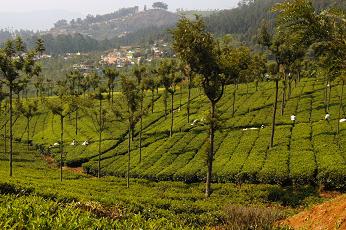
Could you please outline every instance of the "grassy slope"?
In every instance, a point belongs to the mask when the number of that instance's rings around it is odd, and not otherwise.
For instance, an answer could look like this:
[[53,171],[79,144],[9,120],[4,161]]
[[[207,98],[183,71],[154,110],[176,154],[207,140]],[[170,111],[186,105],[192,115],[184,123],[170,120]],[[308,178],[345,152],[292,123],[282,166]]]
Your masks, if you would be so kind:
[[[130,188],[126,189],[126,179],[111,177],[104,177],[99,179],[86,175],[75,173],[65,169],[63,183],[59,179],[59,170],[53,165],[49,164],[35,151],[28,151],[25,145],[15,142],[14,169],[14,174],[13,178],[8,177],[9,170],[7,156],[1,153],[0,168],[0,225],[2,229],[13,228],[22,229],[20,228],[45,229],[47,225],[52,229],[68,229],[88,227],[106,229],[194,229],[203,229],[208,226],[230,225],[227,213],[228,208],[234,210],[234,205],[256,206],[261,212],[280,213],[280,215],[273,214],[272,221],[292,213],[296,213],[301,208],[321,200],[315,190],[310,187],[303,187],[299,190],[286,189],[276,185],[244,185],[240,187],[229,183],[213,185],[214,192],[210,198],[205,199],[203,193],[204,183],[187,184],[180,182],[154,182],[143,179],[132,179]],[[0,142],[1,150],[4,142]],[[238,217],[240,222],[243,217]],[[246,212],[242,213],[246,216]]]
[[[248,88],[241,84],[237,92],[236,109],[235,117],[231,116],[232,95],[233,87],[228,86],[225,95],[218,105],[223,121],[223,131],[216,134],[216,152],[214,164],[214,181],[242,181],[285,184],[293,182],[300,183],[318,182],[333,187],[345,187],[346,176],[345,153],[345,124],[341,124],[341,135],[339,139],[334,136],[337,122],[338,96],[338,88],[333,88],[330,110],[333,118],[329,126],[323,119],[324,115],[323,98],[323,82],[315,79],[304,79],[293,89],[291,98],[287,103],[285,114],[281,116],[278,110],[275,146],[272,150],[268,148],[274,91],[272,83],[261,83],[257,92],[252,84]],[[194,127],[187,123],[186,114],[186,91],[182,96],[183,108],[174,112],[174,134],[172,138],[167,137],[170,125],[170,113],[166,120],[163,115],[163,97],[159,98],[155,105],[154,113],[152,115],[149,108],[142,124],[144,124],[142,162],[139,162],[138,135],[132,145],[131,164],[131,173],[132,177],[167,180],[199,181],[204,179],[206,173],[205,160],[205,148],[207,144],[207,130],[205,126]],[[75,138],[81,143],[86,139],[91,139],[92,144],[88,146],[67,147],[66,164],[71,165],[81,165],[84,161],[83,168],[90,173],[96,173],[98,153],[97,135],[90,120],[84,116],[80,117],[79,128],[79,134],[76,138],[74,134],[74,114],[70,120],[66,118],[66,143],[71,142]],[[103,136],[102,153],[102,174],[121,176],[125,175],[127,163],[127,141],[123,139],[127,134],[126,121],[112,121],[109,125],[109,129]],[[34,117],[31,127],[33,141],[47,146],[57,141],[60,133],[58,119],[45,111],[41,116]],[[199,94],[198,90],[194,90],[193,95],[191,120],[202,118],[208,109],[208,102],[204,96]],[[25,120],[18,118],[15,128],[17,137],[26,138],[25,129]],[[244,127],[259,127],[263,124],[267,127],[259,130],[243,131]],[[294,127],[289,118],[292,113],[297,115],[298,122]],[[174,106],[178,108],[181,95],[176,94]],[[150,94],[148,94],[145,105],[149,106]],[[138,134],[139,125],[136,125],[136,134]],[[170,100],[167,107],[170,108]],[[116,104],[122,103],[117,100]]]

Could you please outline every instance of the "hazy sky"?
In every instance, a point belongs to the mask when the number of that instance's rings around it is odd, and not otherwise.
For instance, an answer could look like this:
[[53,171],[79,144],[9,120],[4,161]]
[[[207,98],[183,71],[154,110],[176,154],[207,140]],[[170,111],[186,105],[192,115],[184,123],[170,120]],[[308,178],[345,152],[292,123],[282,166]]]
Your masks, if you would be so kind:
[[[20,12],[42,10],[65,10],[83,14],[85,15],[90,13],[94,15],[95,14],[102,14],[115,11],[117,9],[124,7],[137,5],[142,7],[143,5],[151,6],[153,2],[158,1],[158,0],[86,0],[0,0],[1,5],[0,12]],[[175,11],[177,8],[198,9],[220,9],[231,8],[237,5],[238,0],[164,0],[168,4],[171,11]]]
[[[110,13],[122,8],[127,7],[139,6],[142,11],[145,4],[150,8],[153,2],[160,1],[160,0],[0,0],[0,29],[19,29],[42,30],[47,30],[53,26],[55,22],[61,19],[71,20],[72,18],[84,17],[88,14],[93,14],[91,15]],[[197,9],[201,10],[208,9],[224,9],[236,7],[239,0],[161,0],[169,5],[169,11],[176,11],[177,8],[190,9]]]

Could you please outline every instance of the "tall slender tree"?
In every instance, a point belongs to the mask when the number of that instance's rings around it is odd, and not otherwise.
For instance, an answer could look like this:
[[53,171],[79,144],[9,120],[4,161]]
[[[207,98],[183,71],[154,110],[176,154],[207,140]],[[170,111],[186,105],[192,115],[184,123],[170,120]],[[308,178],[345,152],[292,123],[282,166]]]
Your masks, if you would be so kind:
[[[75,97],[75,100],[78,101],[78,97],[79,97],[81,93],[80,88],[83,77],[82,73],[78,70],[74,70],[66,74],[67,85],[69,90],[69,94],[74,97]],[[76,103],[75,106],[76,106],[75,111],[75,134],[77,137],[78,133],[78,121],[79,117],[78,115],[79,107],[78,103]]]
[[171,96],[171,121],[170,132],[170,136],[171,138],[173,134],[174,116],[174,96],[176,92],[176,87],[182,80],[181,76],[177,74],[178,68],[177,63],[173,60],[166,60],[162,61],[167,63],[160,64],[162,65],[166,72],[167,73],[162,75],[162,79],[161,81],[165,88],[165,91],[169,93]]
[[[166,60],[161,62],[158,68],[158,73],[160,77],[161,86],[163,84],[162,80],[166,78],[171,72],[171,68],[170,63]],[[164,96],[163,94],[164,109],[165,119],[167,119],[168,111],[168,91],[166,87],[165,86]]]
[[187,112],[187,122],[189,125],[190,121],[190,110],[191,96],[191,92],[193,84],[193,73],[189,65],[185,63],[181,63],[181,64],[180,68],[183,74],[187,81],[188,88],[187,103],[187,108],[186,106]]
[[287,30],[280,26],[277,26],[273,35],[269,32],[269,26],[267,22],[263,22],[259,30],[259,33],[257,37],[258,43],[269,50],[275,58],[276,63],[281,73],[283,89],[282,92],[281,115],[283,115],[285,110],[286,103],[287,91],[288,75],[290,71],[290,68],[297,59],[301,59],[304,55],[307,47],[303,45],[302,40],[302,35],[295,33],[290,32],[292,31]]
[[119,77],[119,73],[116,69],[107,67],[103,70],[103,74],[105,75],[108,80],[107,82],[108,90],[108,96],[110,100],[111,98],[111,102],[113,105],[114,101],[114,96],[115,82],[116,84],[115,80]]
[[[139,162],[141,162],[142,158],[142,140],[143,122],[143,117],[144,113],[143,109],[144,97],[144,89],[143,79],[146,73],[146,68],[143,66],[136,66],[134,70],[134,74],[137,80],[137,84],[139,89],[140,89],[140,123],[139,142],[139,156],[140,154]],[[132,137],[133,139],[133,134]]]
[[[103,105],[103,101],[105,100],[105,96],[103,94],[107,91],[101,86],[103,85],[100,85],[90,99],[91,100],[82,100],[84,101],[82,107],[87,115],[91,118],[93,124],[95,129],[99,136],[98,139],[98,170],[97,175],[99,179],[101,176],[101,165],[102,145],[102,135],[104,131],[108,128],[107,123],[109,119],[110,115],[109,111]],[[98,106],[96,109],[94,105],[94,100],[95,98],[98,102]]]
[[343,102],[344,88],[346,81],[346,75],[342,75],[338,80],[339,80],[340,88],[339,103],[339,109],[338,114],[337,133],[338,137],[340,133],[340,121],[342,114],[341,116],[342,112],[345,117],[345,114]]
[[2,119],[3,123],[1,123],[1,128],[4,129],[3,139],[4,141],[4,153],[6,156],[7,152],[7,141],[6,137],[7,133],[6,130],[7,132],[7,105],[6,100],[5,100],[7,95],[3,90],[2,84],[0,82],[0,116]]
[[[344,10],[340,9],[332,8],[321,11],[315,9],[312,0],[293,0],[288,2],[285,2],[275,5],[273,11],[278,14],[276,19],[278,27],[282,31],[286,31],[286,34],[290,34],[297,38],[294,43],[297,44],[300,49],[305,49],[310,48],[313,52],[313,56],[315,60],[318,59],[318,64],[326,73],[326,93],[328,89],[329,84],[329,91],[331,91],[331,82],[339,76],[340,76],[346,65],[345,57],[346,51],[345,35],[346,31],[346,14]],[[331,92],[328,92],[325,96],[326,111],[328,112],[329,96]]]
[[35,101],[28,101],[25,103],[22,102],[18,102],[16,110],[23,115],[26,119],[27,123],[27,147],[29,151],[30,143],[30,122],[34,116],[38,115],[38,103],[35,99]]
[[276,63],[273,62],[268,65],[268,72],[267,77],[275,82],[275,97],[273,106],[272,125],[271,136],[270,143],[270,147],[271,149],[274,145],[275,132],[276,124],[276,120],[277,108],[278,100],[279,82],[280,79],[278,67]]
[[197,16],[195,21],[191,21],[186,18],[179,20],[176,28],[171,31],[173,38],[173,48],[183,62],[187,63],[195,73],[200,74],[203,78],[202,84],[205,94],[208,98],[210,103],[209,134],[209,150],[207,156],[207,166],[206,187],[205,194],[208,198],[211,194],[212,167],[214,156],[214,147],[215,131],[217,127],[216,105],[222,97],[224,92],[225,80],[222,74],[219,62],[220,54],[220,50],[215,40],[211,34],[207,32],[205,24],[201,18]]
[[64,118],[74,112],[76,108],[75,103],[76,103],[75,98],[70,96],[69,93],[68,87],[66,83],[66,81],[59,81],[56,86],[55,91],[55,93],[58,97],[55,99],[48,100],[46,101],[47,107],[54,115],[58,115],[60,119],[60,143],[59,141],[60,149],[60,181],[64,180],[63,179],[63,169],[64,161],[63,163],[64,147]]
[[220,61],[222,72],[227,76],[225,83],[226,85],[230,84],[234,84],[233,98],[232,103],[232,116],[234,116],[235,112],[236,90],[237,90],[235,86],[238,80],[242,77],[247,76],[247,75],[243,73],[248,73],[248,69],[251,62],[251,57],[249,48],[243,46],[237,47],[233,47],[227,43],[223,43],[225,44],[222,48],[222,52],[220,56]]
[[122,93],[126,102],[127,108],[128,130],[128,153],[127,178],[127,186],[129,189],[130,183],[129,178],[130,178],[131,156],[131,135],[133,131],[135,124],[135,113],[137,112],[139,103],[140,103],[140,93],[136,83],[131,79],[128,78],[124,76],[121,76],[121,83]]
[[152,76],[146,76],[143,80],[144,89],[146,90],[150,90],[151,94],[151,113],[154,113],[155,96],[155,91],[156,87],[155,78]]

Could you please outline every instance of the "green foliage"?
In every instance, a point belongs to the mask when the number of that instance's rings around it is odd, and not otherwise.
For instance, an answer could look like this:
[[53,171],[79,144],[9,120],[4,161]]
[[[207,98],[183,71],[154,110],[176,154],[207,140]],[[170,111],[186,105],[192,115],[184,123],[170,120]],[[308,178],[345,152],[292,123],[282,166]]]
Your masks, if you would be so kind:
[[153,8],[167,10],[168,9],[168,5],[166,3],[162,2],[154,2],[152,6]]

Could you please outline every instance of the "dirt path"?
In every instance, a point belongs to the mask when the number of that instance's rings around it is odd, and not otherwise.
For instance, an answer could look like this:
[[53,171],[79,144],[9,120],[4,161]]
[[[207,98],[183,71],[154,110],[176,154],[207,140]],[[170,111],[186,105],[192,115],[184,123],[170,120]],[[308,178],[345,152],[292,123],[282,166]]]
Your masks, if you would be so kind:
[[64,165],[63,170],[65,170],[78,174],[88,175],[85,173],[84,172],[84,171],[82,167],[73,168],[65,166]]
[[[85,175],[91,176],[87,174],[86,174],[83,169],[83,167],[78,167],[74,168],[65,166],[64,165],[63,170],[72,172],[73,173]],[[48,155],[44,155],[46,156],[43,156],[43,158],[47,163],[50,168],[56,168],[57,166],[56,162],[54,158]]]
[[346,195],[342,195],[329,201],[313,207],[312,209],[302,212],[292,217],[291,217],[280,223],[281,226],[288,225],[294,229],[319,230],[332,230],[336,229],[345,230],[346,228]]

